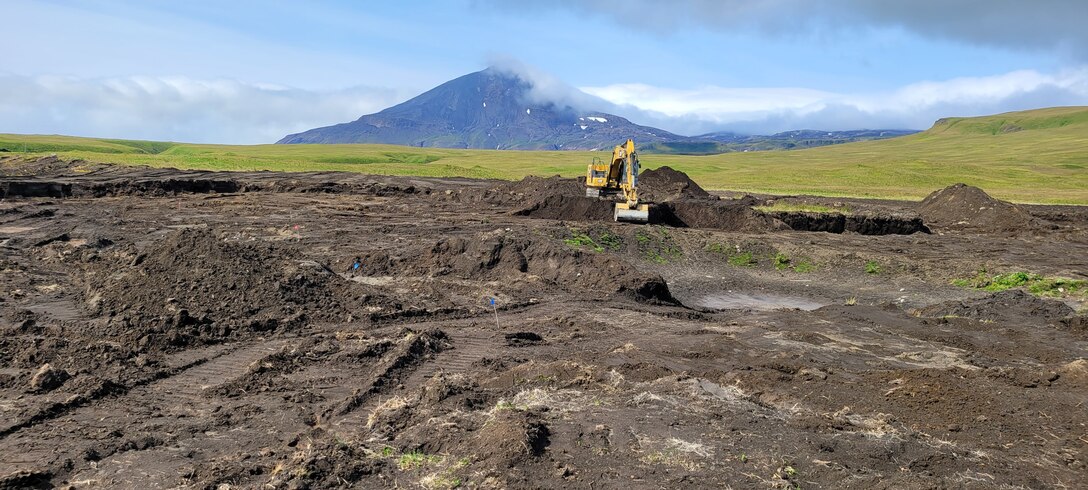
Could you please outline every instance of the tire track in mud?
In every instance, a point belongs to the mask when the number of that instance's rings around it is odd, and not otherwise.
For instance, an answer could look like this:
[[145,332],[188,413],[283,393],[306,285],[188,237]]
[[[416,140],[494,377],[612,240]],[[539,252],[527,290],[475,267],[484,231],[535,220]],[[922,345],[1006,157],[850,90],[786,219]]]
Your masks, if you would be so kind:
[[400,384],[399,380],[410,378],[417,370],[420,364],[426,361],[425,356],[443,349],[445,347],[428,345],[434,341],[443,342],[447,340],[446,334],[438,329],[422,334],[411,334],[409,339],[403,340],[380,360],[374,376],[360,388],[353,389],[353,393],[328,407],[315,417],[318,422],[324,422],[334,426],[339,425],[345,421],[353,420],[361,414],[365,415],[366,410],[362,410],[379,394],[384,393]]
[[46,421],[63,416],[73,410],[92,405],[96,402],[107,400],[110,395],[123,395],[136,388],[175,376],[188,370],[196,367],[224,354],[230,348],[220,345],[197,349],[191,349],[175,355],[168,363],[168,368],[158,371],[145,378],[126,386],[105,382],[96,389],[88,393],[73,394],[63,402],[57,402],[43,408],[37,413],[22,421],[18,421],[11,425],[0,430],[0,440],[21,430],[29,428]]
[[[458,374],[467,372],[475,362],[495,353],[501,346],[496,340],[496,335],[486,331],[466,331],[462,329],[450,330],[443,330],[451,347],[437,352],[431,359],[419,358],[420,362],[410,365],[411,372],[402,378],[396,384],[377,382],[384,377],[392,374],[392,366],[403,356],[397,356],[383,372],[370,389],[348,398],[354,402],[349,410],[329,419],[329,426],[344,437],[350,438],[364,434],[368,428],[367,423],[371,415],[383,401],[382,396],[400,385],[409,390],[415,390],[421,387],[437,373]],[[364,393],[365,397],[359,398],[358,395]]]
[[201,395],[204,390],[224,383],[244,372],[250,364],[278,351],[289,343],[282,340],[273,342],[259,342],[255,344],[237,349],[230,353],[199,365],[178,375],[163,380],[147,387],[149,395],[155,393],[162,395],[165,401],[176,401]]
[[[0,454],[6,455],[0,462],[0,475],[7,475],[21,470],[41,471],[41,461],[51,461],[50,467],[67,460],[77,460],[75,452],[97,444],[103,433],[112,430],[123,433],[142,419],[146,420],[163,414],[174,415],[186,411],[201,410],[202,403],[194,403],[193,398],[199,397],[203,390],[226,382],[253,362],[281,349],[287,341],[258,342],[247,345],[217,346],[188,350],[176,355],[170,363],[173,367],[126,387],[114,396],[103,396],[82,401],[14,426],[0,440]],[[102,464],[118,451],[99,455]],[[141,410],[147,407],[160,411],[158,415]],[[104,405],[115,405],[122,408],[108,407]]]
[[[463,374],[476,362],[496,352],[501,346],[496,340],[496,335],[485,332],[457,332],[449,335],[454,346],[452,350],[441,353],[434,361],[419,368],[417,372],[409,381],[417,381],[421,384],[432,377],[440,371],[449,374]],[[408,386],[416,386],[407,383]]]

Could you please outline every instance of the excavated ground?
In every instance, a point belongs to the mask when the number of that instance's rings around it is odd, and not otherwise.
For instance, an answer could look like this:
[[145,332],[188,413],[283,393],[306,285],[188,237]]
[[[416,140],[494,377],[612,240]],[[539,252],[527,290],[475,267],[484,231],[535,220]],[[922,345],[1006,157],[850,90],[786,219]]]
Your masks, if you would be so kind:
[[[654,225],[612,224],[609,204],[586,199],[578,181],[554,178],[515,182],[379,177],[350,174],[211,173],[7,158],[0,165],[0,488],[330,488],[1075,488],[1088,478],[1088,322],[1076,300],[1041,299],[1016,290],[994,294],[952,287],[949,280],[987,271],[1023,270],[1084,280],[1088,274],[1088,209],[1004,205],[974,188],[952,186],[917,204],[844,200],[851,213],[761,213],[751,208],[768,198],[717,199],[675,171],[644,176],[645,193],[659,203]],[[830,204],[825,198],[786,198]]]

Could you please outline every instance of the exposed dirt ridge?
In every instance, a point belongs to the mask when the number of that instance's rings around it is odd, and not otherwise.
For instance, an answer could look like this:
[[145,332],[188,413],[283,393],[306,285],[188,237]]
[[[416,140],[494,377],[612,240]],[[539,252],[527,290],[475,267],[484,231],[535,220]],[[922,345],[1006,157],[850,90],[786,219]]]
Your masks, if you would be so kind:
[[1015,232],[1028,231],[1042,224],[1017,205],[993,198],[981,189],[961,183],[936,191],[925,198],[918,206],[918,211],[926,222],[941,227],[960,229],[971,229],[986,232]]

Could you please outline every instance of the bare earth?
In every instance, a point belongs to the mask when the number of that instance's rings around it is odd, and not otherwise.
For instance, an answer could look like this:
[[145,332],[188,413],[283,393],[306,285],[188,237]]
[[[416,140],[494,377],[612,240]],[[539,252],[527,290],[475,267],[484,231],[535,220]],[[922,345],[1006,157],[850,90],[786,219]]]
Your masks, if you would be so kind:
[[245,488],[1078,488],[1088,477],[1088,323],[1076,299],[1040,299],[1019,291],[990,294],[949,285],[980,268],[1088,279],[1088,209],[1005,205],[972,188],[947,188],[922,204],[800,197],[786,201],[849,207],[849,215],[755,212],[775,197],[719,199],[667,172],[644,177],[645,190],[660,204],[651,225],[612,224],[609,204],[579,197],[580,183],[556,178],[509,182],[333,174],[211,173],[6,158],[0,166],[0,488]]

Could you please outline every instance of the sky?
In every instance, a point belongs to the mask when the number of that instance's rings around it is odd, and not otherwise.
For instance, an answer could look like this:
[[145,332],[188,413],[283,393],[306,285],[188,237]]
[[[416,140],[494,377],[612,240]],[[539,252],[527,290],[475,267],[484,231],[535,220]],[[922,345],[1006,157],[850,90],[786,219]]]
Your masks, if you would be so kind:
[[271,143],[289,133],[352,120],[408,99],[450,79],[491,66],[502,66],[543,87],[558,100],[577,100],[645,124],[690,136],[719,130],[758,135],[797,129],[925,129],[940,117],[981,115],[1051,106],[1088,105],[1088,4],[1083,0],[598,0],[238,1],[2,0],[5,22],[0,60],[0,133],[66,134],[83,136],[233,144]]

